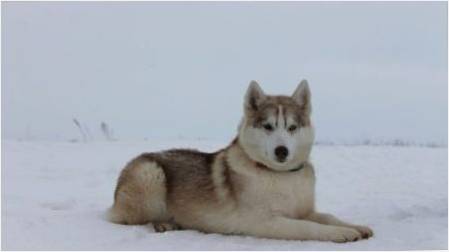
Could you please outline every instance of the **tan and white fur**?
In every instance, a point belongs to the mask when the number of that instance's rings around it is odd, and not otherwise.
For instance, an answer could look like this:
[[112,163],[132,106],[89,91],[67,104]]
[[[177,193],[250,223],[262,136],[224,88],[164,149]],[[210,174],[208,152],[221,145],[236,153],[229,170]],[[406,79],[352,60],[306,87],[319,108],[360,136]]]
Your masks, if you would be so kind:
[[128,163],[119,177],[114,197],[114,203],[108,213],[112,222],[130,225],[152,223],[157,232],[179,229],[193,229],[209,233],[235,234],[278,239],[347,242],[371,237],[373,233],[370,228],[341,221],[334,216],[316,211],[314,201],[315,173],[309,157],[314,139],[314,131],[311,120],[311,95],[307,81],[303,80],[298,86],[292,96],[274,96],[266,95],[254,80],[250,84],[244,100],[244,115],[238,129],[238,136],[226,147],[210,154],[188,149],[175,149],[159,152],[142,154]]

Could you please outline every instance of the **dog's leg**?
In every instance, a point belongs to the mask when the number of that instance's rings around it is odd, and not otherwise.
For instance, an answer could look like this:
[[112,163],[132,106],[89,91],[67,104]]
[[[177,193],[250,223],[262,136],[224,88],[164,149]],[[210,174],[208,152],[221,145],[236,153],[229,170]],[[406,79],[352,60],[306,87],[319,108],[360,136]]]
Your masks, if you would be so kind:
[[173,222],[153,222],[153,225],[155,232],[163,232],[176,230],[180,230],[182,229],[180,226]]
[[322,224],[329,225],[352,228],[356,230],[361,234],[363,238],[368,238],[372,236],[373,236],[373,232],[369,227],[358,225],[356,225],[342,221],[330,214],[327,214],[315,212],[305,218],[305,219]]
[[248,225],[241,225],[239,229],[242,233],[260,237],[278,239],[301,240],[315,240],[339,242],[346,242],[355,241],[361,239],[361,234],[355,230],[351,228],[334,226],[324,225],[314,222],[306,220],[291,219],[284,217],[278,216],[264,221],[259,219],[257,222],[250,224],[246,221],[242,219],[242,224],[246,223]]

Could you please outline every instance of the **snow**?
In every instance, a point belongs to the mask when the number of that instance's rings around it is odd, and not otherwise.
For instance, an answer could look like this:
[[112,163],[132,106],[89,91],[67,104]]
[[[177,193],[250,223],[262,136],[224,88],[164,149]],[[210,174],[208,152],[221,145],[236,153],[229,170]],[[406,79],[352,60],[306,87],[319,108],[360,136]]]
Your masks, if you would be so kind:
[[320,211],[332,213],[345,220],[370,226],[376,234],[372,239],[338,245],[330,242],[269,240],[250,237],[207,234],[188,230],[163,233],[155,233],[151,226],[126,226],[109,223],[105,219],[105,211],[112,203],[114,186],[119,172],[128,160],[141,152],[159,150],[174,147],[191,147],[206,151],[212,151],[224,146],[226,142],[199,140],[172,140],[170,141],[67,143],[59,142],[29,142],[3,141],[2,146],[2,242],[2,249],[11,250],[224,250],[400,250],[423,249],[447,249],[448,222],[447,181],[448,156],[447,148],[376,146],[315,146],[312,156],[317,176],[317,206]]

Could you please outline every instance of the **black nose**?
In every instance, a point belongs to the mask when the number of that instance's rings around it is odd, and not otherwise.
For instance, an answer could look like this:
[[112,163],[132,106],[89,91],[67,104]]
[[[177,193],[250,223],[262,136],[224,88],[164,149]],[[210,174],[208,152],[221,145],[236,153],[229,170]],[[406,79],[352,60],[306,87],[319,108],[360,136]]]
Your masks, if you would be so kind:
[[276,156],[278,160],[278,161],[282,162],[285,161],[285,160],[288,155],[288,149],[284,146],[280,146],[276,147],[274,151]]

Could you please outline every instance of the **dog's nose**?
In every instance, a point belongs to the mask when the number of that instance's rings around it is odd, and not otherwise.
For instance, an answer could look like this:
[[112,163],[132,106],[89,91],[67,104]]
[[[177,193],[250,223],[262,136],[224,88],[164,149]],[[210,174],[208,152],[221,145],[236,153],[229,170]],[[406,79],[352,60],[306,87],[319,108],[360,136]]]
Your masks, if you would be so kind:
[[284,162],[286,158],[288,155],[288,149],[284,146],[280,146],[276,147],[274,151],[276,156],[278,160],[278,161],[283,162]]

